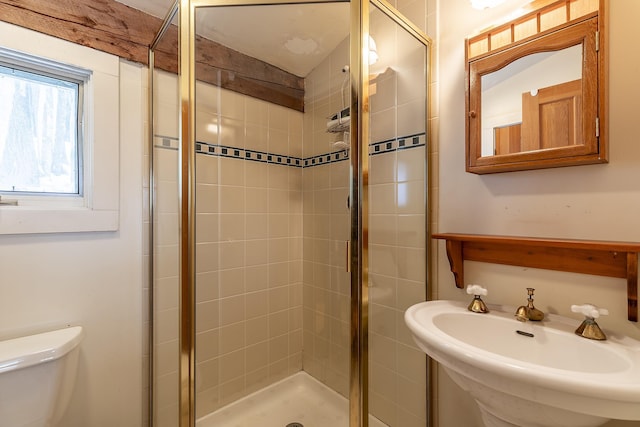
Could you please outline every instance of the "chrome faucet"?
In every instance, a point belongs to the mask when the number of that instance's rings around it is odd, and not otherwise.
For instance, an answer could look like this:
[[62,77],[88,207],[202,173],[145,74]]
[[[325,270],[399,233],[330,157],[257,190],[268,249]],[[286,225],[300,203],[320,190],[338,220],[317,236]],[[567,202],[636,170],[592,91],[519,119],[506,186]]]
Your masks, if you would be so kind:
[[599,340],[606,340],[606,336],[595,320],[601,315],[607,315],[609,314],[607,309],[599,308],[591,304],[585,304],[581,305],[572,305],[571,308],[572,312],[581,313],[585,315],[585,319],[575,332],[578,335],[588,339]]
[[544,313],[540,310],[534,307],[533,302],[533,296],[535,289],[533,288],[527,288],[528,294],[528,301],[526,306],[519,306],[515,313],[515,316],[518,321],[525,322],[528,320],[535,321],[541,321],[544,317]]
[[484,302],[481,298],[481,296],[487,296],[487,289],[477,284],[467,285],[466,291],[469,295],[473,294],[474,298],[468,306],[468,310],[477,313],[488,313],[489,310]]

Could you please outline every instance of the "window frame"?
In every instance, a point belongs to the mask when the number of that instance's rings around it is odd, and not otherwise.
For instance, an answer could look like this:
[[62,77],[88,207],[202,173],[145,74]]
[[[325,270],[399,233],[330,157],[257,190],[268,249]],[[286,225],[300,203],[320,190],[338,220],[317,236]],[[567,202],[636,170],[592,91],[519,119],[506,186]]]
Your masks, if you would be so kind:
[[0,21],[0,61],[3,65],[43,74],[51,73],[54,77],[64,76],[83,81],[82,98],[82,117],[79,116],[81,145],[79,161],[82,165],[82,195],[36,194],[2,192],[2,202],[18,199],[18,206],[0,204],[0,234],[62,233],[71,232],[116,231],[119,227],[119,142],[120,138],[119,123],[119,57]]
[[[83,68],[69,66],[69,65],[4,48],[0,46],[0,67],[6,68],[20,72],[19,77],[23,74],[38,76],[66,83],[72,84],[77,86],[76,124],[75,128],[76,138],[76,167],[77,193],[46,192],[32,191],[8,191],[0,189],[0,195],[6,199],[17,200],[21,205],[58,204],[62,202],[79,206],[84,205],[84,185],[85,175],[84,166],[86,162],[84,158],[85,130],[85,113],[86,109],[84,93],[92,72]],[[28,76],[23,77],[37,82],[37,80]]]

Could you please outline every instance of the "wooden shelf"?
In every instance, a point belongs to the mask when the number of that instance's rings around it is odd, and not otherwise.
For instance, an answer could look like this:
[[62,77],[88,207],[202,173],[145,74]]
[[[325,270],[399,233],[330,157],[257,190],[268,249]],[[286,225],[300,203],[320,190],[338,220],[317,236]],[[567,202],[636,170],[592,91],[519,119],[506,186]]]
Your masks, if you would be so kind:
[[464,279],[463,262],[466,260],[579,273],[621,278],[627,278],[628,320],[638,322],[638,254],[640,250],[640,243],[537,238],[525,237],[443,233],[433,235],[432,238],[445,240],[448,259],[458,288],[464,288]]

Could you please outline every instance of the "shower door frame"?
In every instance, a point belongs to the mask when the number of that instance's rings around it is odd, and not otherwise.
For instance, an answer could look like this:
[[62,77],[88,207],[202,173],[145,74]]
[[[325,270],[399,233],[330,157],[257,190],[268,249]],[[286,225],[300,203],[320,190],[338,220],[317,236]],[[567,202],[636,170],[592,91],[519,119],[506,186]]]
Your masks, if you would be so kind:
[[[179,338],[179,427],[195,427],[195,281],[195,220],[196,184],[195,169],[195,16],[198,8],[226,6],[258,6],[349,2],[351,15],[350,36],[350,126],[357,131],[350,133],[350,174],[349,197],[351,204],[351,226],[348,263],[351,276],[351,335],[349,398],[349,427],[368,427],[368,323],[369,319],[368,266],[369,120],[369,15],[371,3],[427,48],[425,112],[429,112],[432,44],[431,39],[388,3],[383,0],[176,0],[168,12],[159,31],[149,49],[149,123],[150,155],[153,149],[153,94],[154,50],[177,14],[179,18],[178,39],[178,73],[180,100],[178,168],[180,238],[179,243],[179,305],[180,315]],[[428,190],[431,182],[430,149],[427,149],[426,162],[425,190],[427,195],[425,208],[427,253],[426,266],[428,284],[431,276],[429,251],[430,237],[430,199]],[[150,247],[153,251],[153,211],[155,202],[153,154],[150,156]],[[149,365],[150,376],[149,399],[149,421],[153,426],[153,356],[151,339]],[[151,284],[149,294],[150,332],[153,339],[153,256],[148,270]],[[432,425],[431,400],[430,369],[427,369],[427,424]],[[428,115],[425,119],[425,129],[429,144],[431,137]],[[430,287],[425,284],[428,300]]]

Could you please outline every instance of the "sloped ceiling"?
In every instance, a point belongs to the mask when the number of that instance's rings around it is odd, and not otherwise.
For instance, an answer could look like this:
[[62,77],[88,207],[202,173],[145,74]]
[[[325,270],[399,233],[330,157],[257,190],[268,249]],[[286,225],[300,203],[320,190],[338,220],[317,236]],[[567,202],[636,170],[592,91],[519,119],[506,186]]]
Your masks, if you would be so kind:
[[[301,77],[305,77],[349,34],[349,3],[314,3],[299,5],[243,6],[221,6],[197,10],[196,14],[196,32],[200,35]],[[159,18],[164,18],[172,4],[173,0],[118,0],[119,2]]]

